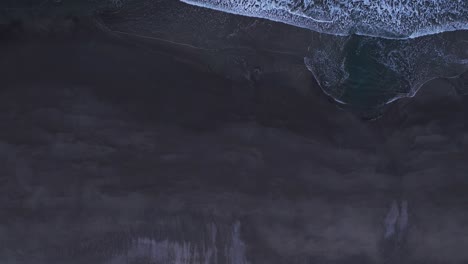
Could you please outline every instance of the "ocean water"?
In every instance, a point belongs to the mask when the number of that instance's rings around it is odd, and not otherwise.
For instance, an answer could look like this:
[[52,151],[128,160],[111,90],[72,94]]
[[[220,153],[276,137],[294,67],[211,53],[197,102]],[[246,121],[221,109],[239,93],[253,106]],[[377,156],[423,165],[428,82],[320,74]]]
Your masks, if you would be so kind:
[[414,96],[425,83],[436,78],[449,78],[457,76],[468,70],[468,1],[423,0],[419,1],[393,0],[367,1],[306,0],[308,1],[286,0],[180,0],[186,3],[230,13],[267,19],[309,29],[313,32],[308,54],[304,54],[305,65],[314,76],[323,91],[337,102],[365,112],[373,111],[401,98]]
[[382,0],[378,1],[362,0],[350,1],[328,0],[180,0],[187,3],[231,13],[268,19],[285,23],[323,33],[344,36],[354,34],[390,38],[412,38],[449,31],[468,29],[468,2],[463,0],[417,0],[413,1],[403,0]]

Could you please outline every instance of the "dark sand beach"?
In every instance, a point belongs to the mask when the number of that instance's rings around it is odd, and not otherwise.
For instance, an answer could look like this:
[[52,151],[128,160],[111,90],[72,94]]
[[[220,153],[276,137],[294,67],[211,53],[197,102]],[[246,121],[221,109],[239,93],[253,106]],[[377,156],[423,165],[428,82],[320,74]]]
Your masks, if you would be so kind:
[[[385,106],[374,120],[340,105],[323,93],[313,76],[303,64],[313,33],[287,25],[215,12],[166,1],[153,7],[158,19],[136,19],[129,14],[104,13],[98,21],[84,16],[58,16],[57,20],[28,18],[19,23],[5,23],[0,34],[0,262],[10,264],[98,264],[227,263],[231,264],[380,263],[468,263],[468,228],[468,98],[464,93],[468,87],[468,75],[450,79],[440,78],[425,84],[415,97],[402,99]],[[211,29],[200,28],[203,19]],[[196,19],[187,16],[191,11],[196,13]]]

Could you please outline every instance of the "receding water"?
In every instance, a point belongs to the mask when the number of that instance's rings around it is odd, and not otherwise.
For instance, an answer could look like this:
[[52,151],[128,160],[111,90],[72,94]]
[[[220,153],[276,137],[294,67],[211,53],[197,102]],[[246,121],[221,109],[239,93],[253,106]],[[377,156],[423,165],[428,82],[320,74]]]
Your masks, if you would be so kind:
[[309,50],[309,55],[304,59],[308,68],[314,75],[325,93],[333,97],[338,102],[362,109],[378,108],[399,98],[414,96],[424,83],[439,77],[455,77],[468,69],[468,54],[467,31],[462,32],[448,32],[443,34],[427,36],[414,39],[398,40],[359,36],[355,35],[346,37],[342,37],[320,34],[313,40]]

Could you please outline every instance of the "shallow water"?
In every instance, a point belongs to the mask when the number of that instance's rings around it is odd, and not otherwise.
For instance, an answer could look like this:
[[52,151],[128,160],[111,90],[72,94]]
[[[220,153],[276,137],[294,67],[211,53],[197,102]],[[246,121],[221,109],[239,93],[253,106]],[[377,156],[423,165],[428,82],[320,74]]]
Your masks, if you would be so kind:
[[407,40],[393,40],[359,36],[340,37],[325,35],[319,35],[313,40],[309,48],[309,55],[304,59],[308,68],[314,75],[325,92],[341,103],[350,105],[357,108],[368,109],[377,108],[401,98],[414,96],[425,83],[433,79],[441,77],[455,77],[465,72],[468,68],[468,31],[459,31]]

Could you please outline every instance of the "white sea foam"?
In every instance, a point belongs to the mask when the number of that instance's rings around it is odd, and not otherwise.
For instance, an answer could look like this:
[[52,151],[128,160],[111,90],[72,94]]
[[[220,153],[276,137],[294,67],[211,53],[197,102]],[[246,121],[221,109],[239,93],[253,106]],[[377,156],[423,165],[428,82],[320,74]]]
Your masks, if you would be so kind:
[[343,36],[354,34],[390,38],[412,38],[449,31],[468,29],[468,0],[462,0],[330,0],[180,0],[183,2],[194,5],[240,15],[263,18],[305,28],[322,33]]

